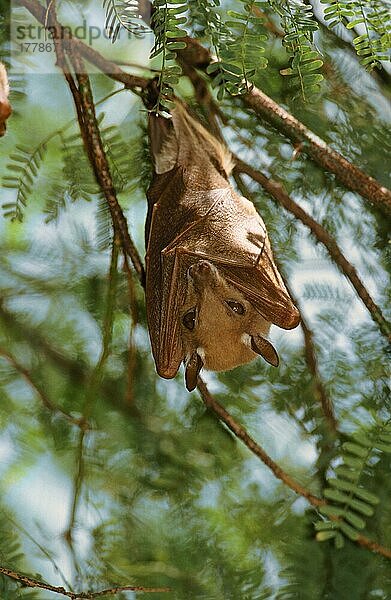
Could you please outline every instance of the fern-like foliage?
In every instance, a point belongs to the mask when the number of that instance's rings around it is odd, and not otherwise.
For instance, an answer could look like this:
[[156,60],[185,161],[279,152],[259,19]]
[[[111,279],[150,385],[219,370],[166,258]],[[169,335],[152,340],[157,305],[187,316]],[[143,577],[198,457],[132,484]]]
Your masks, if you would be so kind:
[[[13,521],[8,519],[7,514],[1,506],[0,531],[0,564],[10,569],[15,569],[20,573],[19,565],[26,559],[23,553],[18,533],[15,529]],[[39,592],[32,590],[28,590],[24,588],[18,583],[7,577],[0,574],[0,596],[1,600],[39,600]],[[28,576],[41,579],[40,575],[29,575]]]
[[79,132],[62,137],[62,152],[64,165],[63,170],[64,180],[68,183],[67,188],[67,194],[70,200],[74,202],[80,199],[87,201],[91,200],[92,195],[98,193],[98,187],[93,176],[84,148],[80,133]]
[[114,184],[117,192],[121,192],[128,188],[129,182],[129,173],[130,169],[129,162],[129,158],[132,154],[132,149],[124,141],[117,127],[111,125],[101,128],[101,134],[105,151],[108,159]]
[[33,149],[20,145],[16,146],[14,153],[10,155],[10,161],[7,166],[8,174],[4,176],[2,181],[5,188],[17,190],[15,201],[4,203],[2,206],[4,212],[4,216],[12,220],[22,222],[23,220],[24,209],[26,206],[33,187],[46,153],[47,146],[46,141],[39,144]]
[[342,303],[345,305],[353,300],[353,297],[339,286],[328,283],[316,281],[306,282],[303,286],[302,296],[307,300],[322,302],[320,303],[330,302],[335,306]]
[[142,24],[139,9],[139,4],[138,0],[103,0],[103,7],[105,10],[105,29],[113,44],[116,41],[120,33],[121,27],[136,37],[142,36],[148,29],[148,27]]
[[212,77],[212,86],[218,88],[218,99],[223,98],[225,91],[232,95],[240,95],[246,93],[253,85],[253,81],[259,70],[267,66],[267,60],[264,55],[265,49],[263,43],[267,38],[260,9],[262,3],[255,0],[239,0],[244,11],[228,10],[227,15],[223,15],[219,10],[220,0],[197,0],[189,3],[190,12],[202,27],[203,31],[208,38],[216,59],[206,70]]
[[318,541],[333,539],[337,548],[342,548],[345,536],[354,541],[359,537],[359,533],[366,525],[365,517],[371,517],[374,513],[374,507],[379,501],[378,497],[367,490],[359,483],[364,471],[368,467],[371,458],[375,452],[382,452],[391,453],[391,422],[383,424],[379,421],[375,428],[365,433],[359,432],[353,436],[352,441],[346,442],[342,445],[342,463],[334,469],[334,475],[328,479],[329,486],[324,491],[324,495],[330,503],[318,509],[327,519],[317,522],[315,526],[317,533],[316,537]]
[[80,200],[91,201],[98,192],[98,188],[95,182],[89,165],[84,155],[84,151],[82,144],[74,143],[70,146],[68,138],[66,142],[61,146],[63,166],[59,171],[58,179],[50,181],[44,193],[45,204],[44,211],[47,223],[58,220],[62,212],[66,209],[69,204]]
[[187,10],[187,3],[183,0],[178,1],[168,0],[154,0],[153,4],[154,10],[151,21],[151,26],[155,35],[155,41],[149,58],[153,58],[162,55],[162,64],[159,79],[159,95],[154,109],[160,110],[160,107],[169,109],[173,107],[173,103],[171,99],[173,92],[173,86],[177,84],[182,73],[181,67],[175,62],[177,57],[176,51],[186,47],[186,43],[183,39],[188,35],[184,27],[187,22],[187,17],[183,15]]
[[269,3],[280,17],[282,26],[285,33],[283,43],[287,51],[292,57],[290,68],[285,69],[280,73],[284,75],[293,76],[291,81],[294,86],[298,86],[304,99],[309,99],[319,91],[323,76],[319,71],[323,64],[323,62],[314,44],[313,37],[314,32],[318,30],[318,26],[313,17],[312,6],[304,3],[300,0],[292,2],[269,0]]
[[[90,201],[99,193],[99,189],[94,178],[91,168],[85,153],[83,143],[79,132],[66,135],[61,132],[61,147],[63,164],[62,175],[59,181],[55,181],[50,184],[46,197],[45,211],[46,215],[46,222],[56,221],[69,202],[75,202],[79,200]],[[122,139],[117,127],[111,126],[101,127],[101,133],[104,146],[116,190],[121,193],[129,184],[129,157],[131,153],[127,145]],[[102,123],[105,114],[101,114],[98,121]]]
[[327,5],[324,11],[324,16],[330,27],[334,27],[341,24],[348,29],[356,30],[356,26],[364,29],[363,33],[356,36],[353,40],[354,47],[362,65],[369,70],[379,65],[384,61],[390,61],[391,35],[391,14],[384,5],[376,0],[372,2],[366,2],[362,0],[320,0],[322,4]]

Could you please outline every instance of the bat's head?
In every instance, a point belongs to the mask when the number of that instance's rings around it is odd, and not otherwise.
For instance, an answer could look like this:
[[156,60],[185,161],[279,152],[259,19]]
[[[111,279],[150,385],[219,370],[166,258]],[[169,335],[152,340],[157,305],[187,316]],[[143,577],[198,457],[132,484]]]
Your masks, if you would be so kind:
[[259,353],[270,363],[277,367],[278,357],[272,345],[263,337],[269,333],[270,325],[251,304],[238,289],[228,283],[216,267],[210,261],[202,260],[193,264],[188,270],[188,291],[186,301],[180,313],[182,342],[185,354],[186,370],[186,385],[189,392],[196,387],[198,374],[202,367],[215,371],[224,371],[249,362]]

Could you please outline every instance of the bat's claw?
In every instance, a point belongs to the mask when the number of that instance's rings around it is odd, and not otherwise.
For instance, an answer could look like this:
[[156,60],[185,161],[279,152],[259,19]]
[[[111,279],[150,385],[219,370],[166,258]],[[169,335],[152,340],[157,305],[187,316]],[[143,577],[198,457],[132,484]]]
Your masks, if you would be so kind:
[[202,260],[196,263],[195,263],[189,267],[188,272],[189,277],[197,284],[206,283],[210,284],[214,282],[217,277],[217,270],[211,262],[204,260]]

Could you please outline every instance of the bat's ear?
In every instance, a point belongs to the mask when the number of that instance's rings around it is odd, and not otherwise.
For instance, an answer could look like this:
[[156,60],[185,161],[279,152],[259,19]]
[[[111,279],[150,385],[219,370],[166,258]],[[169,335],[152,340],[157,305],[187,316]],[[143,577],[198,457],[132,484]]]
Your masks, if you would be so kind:
[[271,343],[267,340],[259,335],[251,336],[251,347],[254,352],[262,356],[267,362],[273,366],[277,367],[279,364],[279,358],[277,353],[275,349]]
[[193,391],[196,387],[198,382],[198,376],[203,366],[203,362],[201,358],[196,351],[191,356],[186,365],[185,376],[186,387],[189,392]]

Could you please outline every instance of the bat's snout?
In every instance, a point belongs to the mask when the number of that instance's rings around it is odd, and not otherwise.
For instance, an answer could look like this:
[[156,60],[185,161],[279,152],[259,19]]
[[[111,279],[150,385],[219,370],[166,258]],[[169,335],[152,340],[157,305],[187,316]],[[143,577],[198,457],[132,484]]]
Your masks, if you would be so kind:
[[218,273],[216,268],[210,261],[202,260],[196,263],[195,263],[189,267],[188,272],[189,277],[191,278],[196,285],[204,285],[206,284],[211,285],[217,281]]

